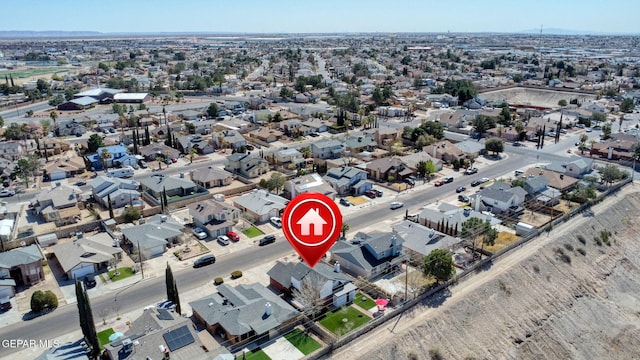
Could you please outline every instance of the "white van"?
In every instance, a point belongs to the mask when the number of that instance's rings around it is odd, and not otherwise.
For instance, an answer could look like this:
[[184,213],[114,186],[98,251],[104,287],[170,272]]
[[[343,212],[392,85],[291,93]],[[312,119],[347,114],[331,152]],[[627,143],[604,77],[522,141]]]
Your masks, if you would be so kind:
[[107,172],[107,176],[109,177],[126,178],[131,177],[134,175],[134,171],[133,167],[129,166],[117,169],[112,169]]

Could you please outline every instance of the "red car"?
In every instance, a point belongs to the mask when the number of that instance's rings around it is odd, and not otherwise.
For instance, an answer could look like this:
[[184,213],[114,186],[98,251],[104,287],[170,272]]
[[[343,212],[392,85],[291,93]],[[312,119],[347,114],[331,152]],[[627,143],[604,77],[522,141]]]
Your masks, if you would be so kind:
[[177,162],[177,158],[171,158],[171,160],[174,164],[175,163]]
[[239,241],[240,239],[239,235],[236,233],[232,231],[228,231],[226,235],[233,241]]
[[441,186],[444,185],[444,181],[442,180],[437,180],[434,184],[437,188],[437,186]]

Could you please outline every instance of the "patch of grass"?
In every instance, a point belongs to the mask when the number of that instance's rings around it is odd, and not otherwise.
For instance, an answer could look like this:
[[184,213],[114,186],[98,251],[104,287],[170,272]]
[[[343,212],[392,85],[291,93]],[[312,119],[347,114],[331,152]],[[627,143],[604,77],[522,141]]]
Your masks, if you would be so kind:
[[108,337],[116,332],[111,328],[109,328],[97,333],[98,339],[101,347],[111,342]]
[[235,360],[244,360],[242,359],[251,360],[270,360],[271,358],[261,349],[256,349],[256,350],[244,353],[244,357],[242,354],[238,356],[236,356]]
[[123,268],[118,268],[117,270],[119,274],[115,276],[115,269],[108,272],[109,279],[113,282],[127,278],[134,275],[135,274],[132,268],[128,267],[121,267]]
[[[357,305],[366,310],[370,309],[374,307],[375,307],[375,302],[368,296],[362,293],[357,293],[355,298],[353,302]],[[363,298],[364,296],[365,300],[363,302]]]
[[320,322],[320,324],[330,331],[339,336],[343,335],[365,324],[371,320],[370,317],[350,306],[348,306],[333,312],[329,312]]
[[283,336],[299,350],[305,355],[307,355],[322,347],[319,343],[299,329],[297,328]]
[[58,68],[32,68],[34,69],[29,69],[16,71],[8,73],[7,76],[11,75],[14,79],[23,78],[27,78],[32,76],[44,74],[53,73],[57,71],[58,71],[62,70]]
[[493,253],[498,251],[503,248],[519,240],[521,238],[516,235],[508,232],[500,232],[493,245],[489,246],[485,246],[485,250]]
[[257,228],[253,226],[250,227],[242,231],[243,234],[250,238],[251,238],[263,235],[264,233],[260,230]]

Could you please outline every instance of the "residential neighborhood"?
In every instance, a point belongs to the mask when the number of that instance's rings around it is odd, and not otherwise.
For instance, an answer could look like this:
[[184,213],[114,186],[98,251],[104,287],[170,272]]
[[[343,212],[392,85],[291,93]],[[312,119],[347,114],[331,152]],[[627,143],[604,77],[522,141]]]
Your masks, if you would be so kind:
[[[205,359],[318,359],[375,329],[393,324],[388,321],[463,278],[469,282],[486,265],[581,215],[637,180],[640,86],[637,38],[525,35],[377,33],[373,34],[233,36],[83,37],[0,39],[0,176],[2,181],[0,211],[0,325],[6,329],[19,322],[35,336],[56,337],[56,344],[32,354],[2,345],[0,357],[64,359],[59,344],[81,352],[85,358],[122,359],[148,358]],[[336,204],[343,218],[338,237],[316,266],[309,266],[290,246],[283,231],[283,214],[289,203],[305,193],[320,193]],[[314,208],[298,221],[303,235],[320,235],[326,222]],[[58,320],[60,333],[46,332]],[[47,305],[33,308],[44,297]]]

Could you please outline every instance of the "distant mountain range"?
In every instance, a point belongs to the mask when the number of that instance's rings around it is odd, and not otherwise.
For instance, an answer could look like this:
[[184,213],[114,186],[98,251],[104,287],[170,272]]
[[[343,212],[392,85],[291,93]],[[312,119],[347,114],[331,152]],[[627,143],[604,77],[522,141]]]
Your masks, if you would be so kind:
[[0,31],[0,38],[48,38],[71,37],[87,37],[104,35],[103,33],[92,31]]
[[[576,30],[556,28],[546,28],[542,27],[542,34],[545,35],[594,35],[598,36],[607,35],[637,35],[637,33],[626,33],[604,32],[600,32],[584,30]],[[540,28],[536,29],[530,29],[517,32],[517,33],[534,34],[540,34]]]

